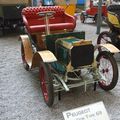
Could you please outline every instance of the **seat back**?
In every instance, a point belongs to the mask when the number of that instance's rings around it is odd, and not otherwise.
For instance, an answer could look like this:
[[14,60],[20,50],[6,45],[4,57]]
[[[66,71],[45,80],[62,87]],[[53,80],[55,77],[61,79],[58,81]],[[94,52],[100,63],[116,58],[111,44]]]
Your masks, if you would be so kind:
[[34,25],[42,25],[46,23],[44,23],[44,19],[42,19],[42,17],[37,14],[37,13],[45,11],[55,11],[54,17],[52,18],[50,18],[49,23],[51,24],[60,23],[64,23],[64,9],[62,7],[56,6],[41,6],[39,7],[27,7],[23,9],[22,14],[22,15],[26,17],[27,21],[29,26]]

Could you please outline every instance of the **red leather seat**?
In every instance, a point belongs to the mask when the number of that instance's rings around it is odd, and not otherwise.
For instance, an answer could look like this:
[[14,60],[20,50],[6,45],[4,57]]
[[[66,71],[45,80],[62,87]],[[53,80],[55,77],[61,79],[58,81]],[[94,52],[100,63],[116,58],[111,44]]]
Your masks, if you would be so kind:
[[37,13],[45,11],[55,11],[54,17],[50,18],[49,21],[50,30],[52,31],[61,30],[68,29],[66,30],[71,30],[73,31],[76,25],[76,21],[74,17],[69,15],[65,13],[63,8],[59,6],[41,6],[39,7],[27,7],[22,10],[23,21],[25,25],[28,32],[30,33],[45,32],[45,29],[46,25],[44,19],[41,19],[41,18]]

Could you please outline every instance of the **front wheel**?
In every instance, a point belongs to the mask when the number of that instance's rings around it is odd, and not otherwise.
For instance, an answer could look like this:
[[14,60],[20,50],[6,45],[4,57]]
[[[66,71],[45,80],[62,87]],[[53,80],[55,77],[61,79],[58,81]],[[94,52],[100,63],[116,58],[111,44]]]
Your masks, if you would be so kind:
[[95,15],[94,20],[94,21],[97,26],[97,21],[98,17],[99,16]]
[[85,21],[85,16],[82,12],[80,16],[81,23],[84,23]]
[[54,99],[54,94],[53,83],[51,71],[49,65],[46,63],[41,62],[40,65],[39,73],[40,79],[41,88],[43,95],[45,103],[50,107],[53,105]]
[[96,59],[98,63],[98,68],[101,78],[99,81],[99,85],[102,89],[107,90],[105,91],[111,90],[115,87],[118,81],[118,67],[116,62],[112,54],[106,51],[103,51],[99,53]]

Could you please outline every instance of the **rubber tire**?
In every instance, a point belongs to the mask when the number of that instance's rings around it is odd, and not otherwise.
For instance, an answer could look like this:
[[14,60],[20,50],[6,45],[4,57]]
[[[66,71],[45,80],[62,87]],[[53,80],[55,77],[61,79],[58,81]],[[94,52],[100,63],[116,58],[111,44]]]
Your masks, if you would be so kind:
[[23,65],[26,71],[29,71],[29,66],[26,61],[25,59],[25,55],[24,50],[23,43],[21,43],[21,54]]
[[97,26],[97,15],[95,15],[94,20],[94,21]]
[[85,16],[82,12],[80,16],[81,23],[84,23],[85,21]]
[[[98,17],[97,13],[94,18],[94,21],[97,26],[97,15]],[[102,17],[101,20],[102,18],[101,25],[102,25],[103,20],[103,16],[100,17]]]
[[[97,45],[100,44],[102,44],[101,40],[103,35],[105,35],[109,37],[111,39],[112,39],[109,32],[107,31],[105,31],[101,33],[100,34],[98,37],[97,41]],[[108,43],[112,43],[112,40],[108,42],[106,40],[106,45]],[[100,48],[98,48],[98,51],[101,52],[103,50]]]
[[[46,63],[40,62],[40,66],[39,71],[40,80],[41,88],[45,103],[47,104],[47,106],[51,107],[53,105],[54,99],[54,92],[53,83],[51,71],[49,65]],[[48,95],[47,101],[45,97],[43,88],[47,90],[47,97]],[[49,84],[46,84],[47,83]]]
[[[99,63],[100,59],[103,56],[106,57],[107,59],[109,59],[110,62],[111,62],[111,65],[112,65],[113,69],[114,72],[113,72],[113,77],[111,83],[109,85],[104,85],[99,81],[98,83],[99,83],[99,86],[106,91],[112,90],[115,87],[118,81],[118,67],[115,59],[112,54],[109,52],[108,51],[103,51],[99,53],[97,57],[96,60]],[[99,67],[99,66],[98,66]],[[98,69],[99,69],[99,68]]]

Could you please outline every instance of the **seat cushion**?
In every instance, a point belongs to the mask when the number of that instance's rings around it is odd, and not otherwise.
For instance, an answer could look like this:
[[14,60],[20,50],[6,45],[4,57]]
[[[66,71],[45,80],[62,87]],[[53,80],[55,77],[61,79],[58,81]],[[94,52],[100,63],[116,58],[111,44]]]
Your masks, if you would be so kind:
[[[75,24],[69,23],[59,23],[55,24],[49,24],[50,30],[53,31],[60,30],[69,29],[73,29],[74,25]],[[29,32],[32,33],[42,32],[46,30],[45,29],[46,25],[34,25],[29,27]]]

